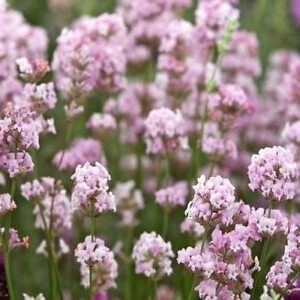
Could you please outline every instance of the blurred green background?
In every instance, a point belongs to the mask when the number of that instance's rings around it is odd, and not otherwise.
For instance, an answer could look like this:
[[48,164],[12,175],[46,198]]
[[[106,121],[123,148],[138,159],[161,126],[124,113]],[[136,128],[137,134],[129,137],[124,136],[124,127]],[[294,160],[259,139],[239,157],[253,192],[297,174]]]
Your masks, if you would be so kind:
[[[270,53],[279,48],[300,49],[300,32],[291,15],[289,0],[241,0],[241,29],[257,32],[260,44],[260,55],[264,71],[267,64],[267,60]],[[15,250],[12,255],[13,261],[13,277],[15,286],[17,290],[17,298],[21,300],[21,293],[25,292],[34,295],[42,291],[47,296],[47,264],[45,258],[40,255],[35,255],[35,250],[42,238],[41,232],[37,233],[33,226],[34,221],[31,203],[25,201],[22,197],[17,197],[18,208],[13,218],[13,226],[19,229],[21,234],[30,236],[31,246],[28,250],[20,249]],[[68,9],[61,11],[55,11],[49,7],[48,0],[14,0],[9,2],[12,8],[21,11],[29,23],[44,27],[47,31],[50,39],[48,56],[51,60],[57,37],[63,27],[67,26],[75,19],[85,14],[96,15],[106,12],[113,12],[116,4],[115,0],[72,0]],[[34,154],[38,163],[37,175],[54,175],[55,170],[51,164],[51,160],[55,152],[63,147],[63,143],[65,128],[62,104],[60,103],[53,114],[56,120],[58,135],[45,138],[41,141],[42,149]],[[78,264],[71,257],[66,260],[62,261],[60,267],[64,269],[63,284],[72,290],[73,299],[84,299],[86,294],[79,282]],[[116,226],[116,216],[103,216],[98,221],[97,228],[104,236],[109,234],[111,246],[125,233],[122,229]],[[87,136],[85,125],[86,116],[100,109],[99,101],[89,101],[86,107],[86,115],[79,118],[73,131],[73,136]],[[156,206],[150,206],[151,212],[142,212],[144,220],[139,231],[160,228],[161,219],[154,223],[149,216],[156,212],[161,213]],[[145,294],[144,286],[149,286],[143,277],[133,277],[136,299],[142,299]],[[173,228],[170,234],[174,249],[181,247],[187,241],[175,238],[179,228]],[[185,289],[191,284],[179,276],[176,280],[178,289]],[[193,20],[194,11],[198,1],[194,0],[193,8],[185,12],[185,18]],[[115,170],[111,170],[114,179],[126,179]],[[63,179],[69,190],[71,190],[70,178],[67,174]],[[182,219],[182,212],[176,210],[174,218]],[[77,232],[77,238],[83,239],[85,232]],[[107,140],[105,147],[109,147],[111,140]],[[118,281],[119,292],[123,282]],[[80,218],[74,222],[81,222]],[[121,265],[120,272],[124,272]],[[117,290],[115,294],[121,296]],[[146,284],[138,284],[142,281]],[[33,178],[29,175],[27,179]],[[140,233],[136,232],[136,236]]]

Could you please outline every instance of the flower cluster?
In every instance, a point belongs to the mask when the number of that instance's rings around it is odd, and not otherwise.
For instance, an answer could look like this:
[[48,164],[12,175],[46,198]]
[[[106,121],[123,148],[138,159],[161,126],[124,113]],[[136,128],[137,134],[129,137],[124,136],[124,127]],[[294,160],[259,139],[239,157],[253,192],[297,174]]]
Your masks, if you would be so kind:
[[240,235],[237,229],[228,233],[224,233],[218,229],[215,229],[212,234],[212,240],[207,247],[202,250],[199,246],[183,249],[178,252],[178,263],[184,264],[187,268],[203,279],[196,288],[200,296],[207,300],[211,296],[215,299],[225,293],[228,297],[223,299],[231,299],[235,295],[242,297],[246,297],[246,288],[252,288],[253,280],[251,275],[258,267],[258,260],[254,261],[251,256],[251,250],[248,245],[248,236],[242,233]]
[[35,226],[38,228],[45,229],[50,228],[58,233],[64,230],[70,229],[72,225],[72,218],[73,214],[70,200],[65,189],[54,178],[48,177],[43,177],[38,180],[37,179],[31,182],[27,182],[21,186],[22,195],[28,200],[32,200],[34,203],[34,208],[33,212],[36,218],[35,222]]
[[22,57],[26,57],[32,61],[41,59],[45,56],[48,42],[47,34],[43,28],[31,26],[27,23],[21,13],[17,11],[5,8],[0,9],[0,25],[1,29],[0,46],[1,51],[0,60],[0,87],[1,91],[0,100],[0,107],[3,108],[8,101],[13,101],[15,97],[19,95],[22,91],[22,84],[18,79],[18,71],[16,65],[16,60]]
[[185,138],[185,124],[183,119],[179,111],[175,113],[167,108],[159,108],[151,111],[149,115],[145,121],[146,130],[145,135],[147,147],[147,152],[154,154],[165,154],[169,151],[173,150],[187,147],[187,142]]
[[287,237],[287,242],[282,260],[276,262],[271,268],[267,276],[267,285],[274,290],[282,293],[286,291],[287,289],[292,287],[294,283],[293,278],[297,275],[297,271],[300,265],[299,256],[299,233],[300,233],[298,225],[292,225],[289,233]]
[[12,199],[10,194],[6,193],[7,194],[0,194],[0,215],[3,215],[15,209],[16,207],[16,205],[13,199]]
[[90,129],[96,136],[101,138],[104,137],[110,133],[117,128],[117,124],[115,118],[110,114],[106,114],[94,113],[89,119],[86,125],[88,129]]
[[177,206],[184,206],[186,201],[186,199],[188,192],[188,187],[186,182],[182,181],[183,182],[178,182],[173,185],[169,186],[166,187],[159,190],[155,193],[156,198],[156,202],[161,206],[168,211],[176,207]]
[[103,164],[107,163],[101,145],[97,140],[90,138],[76,138],[72,143],[68,149],[62,150],[60,151],[54,156],[53,161],[54,165],[61,170],[69,170],[74,171],[78,165],[80,165],[86,162],[95,163],[96,161],[100,161]]
[[248,174],[250,182],[249,186],[253,191],[258,190],[266,199],[279,201],[291,199],[294,197],[297,184],[296,182],[298,169],[293,156],[289,150],[279,146],[275,146],[271,148],[268,147],[260,150],[258,154],[252,156],[251,164],[248,169]]
[[235,199],[235,194],[234,196],[235,188],[231,184],[229,180],[225,179],[220,176],[210,178],[206,180],[205,176],[201,176],[198,180],[196,185],[193,188],[195,193],[192,201],[188,205],[186,212],[187,216],[197,222],[205,226],[215,226],[219,224],[226,225],[224,226],[230,225],[233,221],[233,217],[236,212]]
[[135,269],[137,274],[143,274],[147,277],[152,278],[156,280],[161,278],[166,275],[170,275],[172,273],[171,260],[174,256],[171,246],[171,242],[165,242],[162,237],[154,232],[148,233],[144,232],[134,246],[132,254],[132,257],[135,263]]
[[212,119],[220,124],[222,129],[225,130],[229,127],[233,125],[237,119],[245,114],[250,110],[251,106],[247,97],[244,91],[239,86],[230,84],[226,84],[220,86],[217,93],[209,94],[209,113]]
[[135,182],[131,180],[130,181],[117,183],[114,192],[116,204],[117,211],[121,214],[122,218],[122,225],[131,227],[137,225],[137,221],[135,220],[135,216],[138,211],[144,208],[144,204],[142,192],[135,188]]
[[81,210],[86,213],[92,216],[97,215],[110,210],[115,211],[116,209],[115,197],[109,190],[108,181],[110,180],[110,176],[107,171],[105,167],[98,162],[93,165],[87,162],[83,165],[78,165],[72,177],[74,181],[74,188],[71,199],[73,208],[75,210]]
[[215,0],[209,1],[200,1],[196,13],[196,31],[195,36],[199,45],[206,50],[212,48],[219,41],[226,30],[229,23],[237,21],[239,16],[239,11],[226,1]]
[[90,272],[92,272],[92,278],[93,288],[97,291],[105,291],[111,288],[116,287],[115,281],[118,274],[117,265],[113,252],[107,247],[105,245],[104,241],[99,238],[94,238],[91,236],[87,236],[83,242],[78,244],[75,250],[75,255],[77,259],[81,266],[80,268],[82,279],[82,283],[86,288],[89,287],[89,280]]
[[97,17],[82,17],[79,21],[75,22],[71,28],[63,30],[57,41],[58,45],[55,51],[52,65],[56,75],[56,82],[59,89],[67,100],[72,101],[76,100],[86,93],[92,90],[99,90],[111,93],[118,91],[124,86],[126,66],[126,59],[124,50],[125,44],[126,30],[122,20],[119,16],[115,15],[104,14]]

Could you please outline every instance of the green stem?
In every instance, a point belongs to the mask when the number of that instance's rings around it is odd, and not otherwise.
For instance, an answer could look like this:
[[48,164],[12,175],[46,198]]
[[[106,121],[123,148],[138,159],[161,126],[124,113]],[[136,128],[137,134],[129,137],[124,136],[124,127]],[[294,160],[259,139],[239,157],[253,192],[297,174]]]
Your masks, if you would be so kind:
[[138,141],[136,147],[137,162],[136,177],[136,187],[140,189],[141,189],[142,185],[142,142],[140,141]]
[[187,300],[192,300],[193,298],[194,290],[196,285],[197,279],[196,274],[193,279],[193,280],[189,293]]
[[153,280],[153,300],[156,300],[157,290],[157,281],[155,280]]
[[[9,242],[10,240],[10,230],[12,217],[11,213],[9,213],[6,220],[5,225],[4,245],[3,249],[5,270],[7,285],[8,283],[8,288],[10,299],[13,300],[15,299],[15,296],[13,287],[11,271],[10,256]],[[11,189],[10,194],[12,199],[14,199],[16,187],[16,182],[13,178],[11,184]]]
[[[263,248],[261,253],[259,261],[260,261],[260,265],[261,269],[256,274],[250,300],[254,300],[259,292],[260,291],[256,291],[257,288],[260,283],[261,285],[261,278],[264,272],[264,268],[266,264],[266,256],[270,240],[268,238],[264,241],[263,246]],[[267,216],[269,218],[271,214],[272,204],[271,200],[270,202]]]
[[58,163],[57,169],[60,170],[61,165],[63,161],[65,155],[66,149],[70,141],[72,129],[72,124],[70,120],[67,120],[67,126],[65,140],[64,145],[64,149],[62,151],[62,155],[61,153],[60,159]]
[[53,240],[52,235],[49,229],[48,229],[46,221],[41,204],[37,204],[39,205],[40,214],[43,222],[46,238],[47,247],[48,251],[48,262],[50,290],[50,299],[56,300],[57,294],[57,287],[58,285],[58,289],[59,299],[63,300],[63,295],[61,282],[58,268],[53,247]]
[[[126,263],[126,278],[125,295],[125,299],[127,300],[131,300],[131,263],[132,262],[128,261]],[[133,232],[133,228],[129,226],[128,230],[126,242],[125,246],[126,248],[126,256],[129,257],[130,257],[131,242],[132,240]]]
[[163,236],[162,234],[163,239],[166,239],[167,237],[168,228],[169,220],[169,212],[166,210],[164,210],[164,219],[163,232]]
[[[95,223],[94,208],[94,204],[92,201],[91,216],[91,232],[92,242],[94,241],[95,233]],[[92,282],[93,277],[92,275],[93,269],[91,264],[89,267],[89,299],[92,300],[93,298],[93,280]]]

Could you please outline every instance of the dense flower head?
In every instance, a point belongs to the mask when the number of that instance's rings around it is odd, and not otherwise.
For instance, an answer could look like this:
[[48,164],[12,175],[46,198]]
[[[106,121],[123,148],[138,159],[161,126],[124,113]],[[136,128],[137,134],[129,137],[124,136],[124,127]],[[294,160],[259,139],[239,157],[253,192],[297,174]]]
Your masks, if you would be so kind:
[[186,198],[188,194],[188,187],[186,182],[182,181],[181,181],[171,185],[163,188],[159,190],[155,193],[155,197],[156,197],[155,201],[166,210],[170,210],[176,207],[177,206],[184,206],[186,201]]
[[286,91],[286,95],[285,95],[288,100],[293,102],[300,103],[300,57],[298,54],[298,56],[291,60],[287,74],[285,74],[284,79],[284,83]]
[[34,83],[35,82],[39,82],[43,77],[46,73],[50,71],[50,68],[47,60],[38,58],[30,61],[25,57],[21,57],[16,60],[16,64],[17,64],[20,77],[25,81]]
[[180,112],[178,111],[175,113],[171,110],[167,108],[159,108],[151,111],[145,122],[146,129],[145,136],[147,148],[147,153],[158,154],[164,154],[169,151],[180,148],[184,148],[187,146],[185,136],[185,123]]
[[26,101],[34,112],[41,114],[49,110],[54,108],[57,101],[56,94],[54,89],[54,85],[51,81],[50,83],[43,83],[38,85],[34,84],[26,84],[22,93],[23,97],[22,101]]
[[138,189],[135,188],[135,182],[132,180],[124,182],[118,182],[114,188],[114,192],[116,203],[117,211],[121,214],[122,218],[122,225],[131,227],[137,225],[137,221],[135,220],[135,216],[138,211],[144,208],[144,202],[142,192]]
[[212,160],[217,161],[221,161],[225,159],[230,159],[234,160],[238,157],[237,151],[237,147],[234,141],[229,138],[220,136],[222,135],[216,123],[211,122],[207,122],[204,126],[202,144],[202,148],[203,152],[209,155]]
[[189,203],[186,212],[186,216],[201,224],[205,226],[214,226],[219,224],[230,225],[233,221],[233,217],[236,212],[235,199],[235,194],[234,196],[235,188],[231,184],[229,180],[221,177],[221,176],[212,177],[206,180],[205,176],[203,174],[198,180],[196,185],[193,186],[194,191],[194,195],[193,199]]
[[281,260],[276,262],[271,268],[267,276],[267,285],[271,288],[281,293],[286,292],[288,288],[292,288],[293,280],[295,276],[295,271],[296,273],[300,266],[300,258],[299,247],[300,243],[299,234],[300,233],[299,226],[294,224],[290,228],[289,232],[287,236],[287,243],[285,247],[284,253]]
[[152,278],[156,280],[161,278],[172,273],[171,260],[174,256],[170,242],[165,242],[160,235],[154,232],[148,233],[144,232],[134,246],[132,255],[135,265],[135,270],[137,274],[143,274],[147,277]]
[[196,11],[196,36],[200,46],[209,48],[216,44],[221,37],[224,32],[229,21],[234,21],[238,19],[239,15],[239,11],[226,1],[216,0],[210,1],[200,1],[198,7]]
[[209,113],[212,119],[220,124],[225,129],[233,125],[237,118],[249,112],[251,108],[251,105],[244,91],[239,86],[230,84],[224,84],[219,87],[218,92],[209,95]]
[[196,238],[198,238],[202,236],[204,234],[205,230],[204,226],[201,225],[197,222],[189,218],[185,218],[181,224],[180,225],[180,229],[182,233],[186,233]]
[[23,152],[13,153],[14,152],[0,154],[0,168],[8,172],[10,177],[15,177],[22,174],[25,174],[32,171],[34,167],[34,164],[31,157],[29,153],[22,151]]
[[117,128],[117,124],[116,120],[113,115],[106,113],[100,114],[102,113],[94,113],[89,119],[86,125],[88,129],[90,129],[95,135],[100,137],[104,137],[113,131]]
[[15,209],[16,207],[16,205],[13,199],[12,199],[10,194],[6,193],[4,194],[0,194],[0,215],[3,215]]
[[109,210],[116,211],[115,197],[109,190],[108,181],[110,180],[110,176],[108,172],[104,166],[98,162],[93,165],[87,162],[83,165],[77,165],[75,172],[71,177],[74,181],[74,187],[71,199],[74,210],[81,210],[86,213],[90,215],[97,215]]
[[[27,248],[29,247],[29,240],[28,236],[27,236],[20,238],[19,232],[15,229],[13,228],[9,228],[8,231],[8,239],[9,237],[8,244],[10,250],[11,250],[18,247]],[[6,231],[4,227],[0,228],[1,241],[3,241],[4,240],[3,235],[4,235]],[[0,241],[0,247],[4,247],[3,246]],[[2,252],[3,250],[3,248],[2,248]]]
[[16,64],[16,60],[21,57],[25,57],[31,60],[41,59],[45,56],[48,42],[48,39],[45,30],[39,27],[35,27],[28,24],[23,17],[21,13],[10,9],[0,9],[0,25],[1,29],[0,44],[0,87],[1,91],[0,100],[0,107],[3,108],[7,101],[11,101],[22,91],[22,84],[18,79],[18,72]]
[[124,50],[126,33],[125,27],[121,18],[115,14],[103,14],[97,17],[84,17],[79,20],[69,29],[64,29],[58,39],[58,45],[54,55],[53,68],[56,73],[56,79],[58,88],[68,100],[75,100],[91,90],[99,90],[109,93],[117,92],[124,86],[126,66],[126,59]]
[[251,231],[251,239],[258,240],[280,234],[284,236],[287,234],[288,228],[288,221],[286,217],[279,210],[275,210],[267,211],[262,208],[255,209],[253,207],[248,217],[248,227]]
[[258,56],[258,41],[256,35],[253,33],[245,31],[238,31],[233,34],[228,50],[221,60],[221,68],[225,71],[231,73],[244,73],[250,76],[257,77],[261,72],[261,68]]
[[[251,256],[251,250],[247,244],[247,236],[238,234],[238,228],[228,233],[223,233],[217,227],[212,234],[212,240],[202,251],[200,246],[184,248],[178,252],[178,263],[184,264],[186,268],[187,268],[201,277],[202,276],[206,279],[211,279],[217,281],[217,283],[224,284],[231,293],[239,295],[245,292],[247,288],[252,288],[253,280],[251,275],[258,267],[258,262],[253,260]],[[220,298],[212,298],[216,300]],[[231,298],[223,298],[227,300]]]
[[186,21],[182,20],[175,20],[171,22],[167,30],[162,38],[161,43],[159,49],[160,52],[166,55],[170,55],[174,57],[179,59],[183,57],[189,53],[191,39],[192,29],[192,24]]
[[102,148],[100,142],[92,138],[76,138],[71,144],[69,148],[60,151],[54,156],[53,163],[61,170],[69,170],[74,171],[78,165],[80,165],[86,162],[94,163],[99,160],[102,164],[106,164],[106,159]]
[[280,201],[290,199],[294,197],[297,184],[296,181],[298,175],[297,164],[295,163],[293,155],[291,151],[280,146],[275,146],[271,148],[268,147],[260,150],[259,153],[252,156],[251,163],[248,169],[248,175],[250,182],[249,187],[254,191],[259,191],[263,196],[269,200],[275,200]]
[[36,218],[35,222],[35,226],[38,228],[45,229],[45,226],[49,227],[51,225],[53,230],[57,232],[61,232],[65,229],[70,229],[72,225],[72,216],[73,214],[70,200],[65,189],[63,188],[61,184],[51,177],[41,177],[43,178],[33,180],[32,182],[27,182],[21,185],[21,189],[22,195],[28,200],[34,200],[34,208],[33,212]]
[[92,271],[92,276],[93,288],[97,291],[104,291],[117,286],[115,281],[118,274],[118,267],[112,251],[107,247],[102,239],[90,236],[86,236],[84,242],[78,244],[75,250],[75,255],[77,259],[81,266],[80,269],[82,277],[82,283],[85,288],[89,287],[90,266]]
[[31,149],[38,149],[40,145],[39,142],[39,135],[43,132],[50,130],[53,125],[51,121],[47,121],[37,116],[34,111],[30,110],[28,106],[20,106],[16,104],[8,104],[6,109],[4,118],[0,119],[0,167],[7,171],[11,177],[15,177],[17,175],[31,171],[33,168],[33,163],[30,154],[27,152]]
[[293,144],[296,146],[300,145],[300,121],[298,121],[291,124],[287,124],[284,129],[283,133],[283,137],[288,144]]

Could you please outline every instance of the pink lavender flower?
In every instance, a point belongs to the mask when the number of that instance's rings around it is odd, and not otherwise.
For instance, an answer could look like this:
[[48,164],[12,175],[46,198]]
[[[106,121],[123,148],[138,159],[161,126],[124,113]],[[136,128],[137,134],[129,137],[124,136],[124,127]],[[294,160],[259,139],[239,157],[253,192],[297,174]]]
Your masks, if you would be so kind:
[[155,193],[156,198],[156,202],[161,206],[168,211],[171,210],[177,206],[184,206],[186,201],[186,198],[188,194],[188,187],[186,182],[182,181],[181,181],[169,186],[168,186],[159,190]]
[[236,160],[238,155],[237,152],[237,147],[234,141],[229,138],[222,137],[219,129],[216,123],[210,122],[206,122],[204,126],[203,136],[202,143],[202,149],[204,153],[208,154],[212,161],[222,161],[225,159],[229,159]]
[[[28,236],[26,236],[22,238],[20,238],[18,231],[13,228],[9,228],[9,246],[10,250],[15,249],[13,248],[21,247],[28,248],[29,246],[29,240]],[[3,235],[5,234],[5,228],[1,227],[3,228],[0,228],[1,241],[5,240],[4,239]],[[3,246],[1,243],[0,245],[2,248],[3,251]]]
[[75,250],[75,255],[77,259],[81,266],[80,269],[82,277],[82,283],[85,288],[89,287],[90,266],[92,270],[92,277],[93,287],[96,292],[103,291],[116,287],[116,283],[115,281],[118,274],[117,265],[113,252],[107,247],[105,245],[104,241],[99,238],[95,238],[91,236],[87,236],[83,242],[78,244]]
[[15,97],[21,93],[22,89],[22,84],[18,79],[18,75],[16,63],[16,60],[21,57],[25,57],[33,61],[45,58],[48,41],[45,30],[39,27],[35,27],[28,24],[20,12],[2,7],[4,8],[0,10],[0,25],[1,29],[0,46],[1,51],[0,66],[0,87],[1,91],[0,100],[0,107],[3,108],[8,101],[13,101]]
[[137,274],[142,274],[155,280],[159,279],[163,277],[172,273],[171,260],[174,256],[171,246],[171,242],[165,242],[160,235],[154,232],[148,233],[144,232],[139,239],[135,244],[133,250],[132,257],[135,263],[135,270]]
[[71,199],[74,210],[81,210],[86,213],[90,215],[98,215],[108,210],[116,211],[115,197],[109,190],[108,181],[110,180],[110,176],[108,172],[104,166],[97,162],[93,165],[87,162],[83,165],[77,166],[75,172],[71,177],[74,181],[74,187]]
[[183,222],[181,223],[180,228],[180,229],[182,233],[186,233],[198,239],[200,237],[204,234],[205,230],[204,226],[201,225],[193,220],[189,218],[185,218]]
[[214,93],[209,96],[209,113],[211,117],[214,121],[218,122],[222,128],[227,129],[228,127],[233,125],[237,118],[245,114],[250,111],[251,105],[248,100],[243,90],[239,87],[235,85],[228,84],[226,85],[221,85],[219,88],[218,93]]
[[7,194],[0,194],[0,215],[3,215],[15,209],[16,207],[16,205],[13,199],[12,199],[10,194],[6,193]]
[[288,145],[293,145],[297,147],[299,144],[300,146],[300,121],[298,121],[291,124],[287,124],[284,129],[283,134],[282,134],[284,139]]
[[197,41],[201,47],[208,48],[212,47],[221,37],[230,21],[236,21],[239,16],[239,11],[228,3],[227,1],[214,0],[212,1],[200,1],[196,13],[196,37]]
[[[246,296],[245,292],[247,288],[252,288],[253,280],[251,275],[258,267],[258,260],[254,262],[251,256],[251,250],[247,245],[247,236],[238,234],[237,230],[227,233],[222,233],[219,229],[215,229],[212,234],[212,240],[203,250],[198,246],[180,250],[178,253],[178,263],[184,264],[188,269],[207,280],[214,280],[210,283],[215,287],[224,285],[227,289],[227,293],[239,295],[243,294]],[[199,295],[206,297],[205,293],[210,293],[206,288],[205,283],[201,284],[196,288],[200,293],[204,293],[204,295]],[[213,299],[219,299],[224,291],[213,289],[211,293],[216,293]],[[236,247],[239,238],[239,244],[243,247]],[[223,299],[230,299],[232,297],[226,298]],[[244,239],[244,243],[240,242]]]
[[261,68],[258,56],[258,41],[256,35],[253,33],[245,31],[238,31],[233,34],[232,39],[230,43],[229,48],[222,58],[221,63],[221,67],[225,72],[234,73],[243,73],[249,76],[257,77],[261,72]]
[[78,165],[80,165],[86,162],[94,163],[99,160],[102,164],[106,164],[106,159],[102,148],[100,143],[96,140],[91,138],[76,138],[72,143],[68,149],[62,150],[57,153],[53,159],[53,163],[61,170],[69,170],[74,171]]
[[236,212],[236,206],[234,205],[235,199],[235,194],[234,196],[235,188],[231,185],[230,181],[219,176],[210,178],[206,181],[205,176],[201,176],[193,187],[195,193],[192,201],[190,201],[186,210],[186,215],[193,220],[205,226],[215,226],[221,224],[228,225],[233,222],[233,217]]
[[121,18],[115,14],[103,14],[95,18],[89,17],[83,17],[73,25],[71,29],[64,29],[58,39],[58,46],[54,54],[53,68],[56,73],[56,79],[58,87],[68,100],[76,100],[86,93],[92,90],[99,90],[111,93],[119,91],[124,86],[126,66],[126,59],[124,50],[126,33],[125,27]]
[[110,114],[106,114],[94,113],[89,119],[86,125],[88,129],[89,129],[97,136],[101,138],[104,137],[113,131],[117,128],[117,124],[115,118]]
[[39,82],[43,77],[46,73],[50,71],[50,68],[47,61],[43,59],[37,59],[30,61],[25,57],[21,57],[16,60],[16,63],[18,67],[20,76],[21,77],[26,81],[29,82]]
[[145,140],[146,138],[147,151],[148,153],[159,154],[164,154],[169,151],[176,149],[183,148],[187,147],[187,142],[185,134],[184,129],[185,124],[180,112],[178,111],[175,113],[167,108],[159,108],[151,111],[145,122],[146,127]]
[[248,227],[251,231],[251,239],[255,240],[259,240],[267,237],[271,237],[276,234],[280,234],[284,236],[287,234],[288,228],[288,221],[286,217],[278,210],[272,210],[269,212],[261,208],[257,209],[252,208],[252,210],[248,217]]
[[259,153],[252,156],[251,164],[248,169],[248,174],[250,182],[249,187],[254,191],[259,191],[263,196],[269,200],[275,200],[279,201],[291,199],[294,197],[295,193],[297,175],[297,165],[290,150],[284,148],[280,146],[275,146],[271,148],[268,147],[260,150]]
[[290,62],[288,71],[286,75],[284,77],[284,84],[287,95],[285,95],[288,100],[294,102],[299,103],[300,101],[300,82],[299,84],[300,78],[300,56],[296,57]]
[[293,16],[295,21],[298,25],[299,27],[300,23],[300,1],[298,0],[292,0],[291,3],[291,8]]
[[136,213],[140,210],[144,208],[144,203],[143,196],[140,190],[135,189],[135,182],[131,180],[130,181],[117,183],[114,189],[114,193],[116,202],[117,211],[121,214],[122,218],[122,225],[131,227],[137,225],[137,222],[135,218]]
[[70,200],[67,194],[65,189],[60,185],[62,184],[56,182],[54,178],[48,177],[42,177],[41,179],[26,183],[21,186],[21,191],[23,196],[28,200],[34,200],[34,208],[33,212],[35,216],[35,224],[36,228],[46,229],[45,228],[46,225],[49,229],[50,224],[55,232],[60,232],[66,229],[70,229],[72,225],[72,221],[73,213]]
[[21,174],[25,174],[32,171],[34,167],[34,165],[31,156],[26,152],[19,152],[17,153],[6,153],[0,154],[0,168],[1,168],[8,172],[10,177],[15,177]]
[[43,83],[38,85],[34,84],[26,84],[23,91],[23,96],[27,102],[28,102],[31,107],[32,110],[40,114],[41,114],[49,110],[54,108],[57,101],[56,94],[54,89],[54,85],[51,81],[50,83]]
[[175,295],[175,290],[169,286],[165,285],[162,285],[158,287],[156,294],[156,299],[159,300],[170,300],[174,299]]

